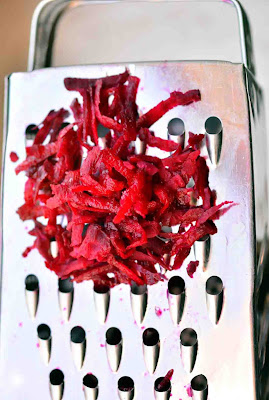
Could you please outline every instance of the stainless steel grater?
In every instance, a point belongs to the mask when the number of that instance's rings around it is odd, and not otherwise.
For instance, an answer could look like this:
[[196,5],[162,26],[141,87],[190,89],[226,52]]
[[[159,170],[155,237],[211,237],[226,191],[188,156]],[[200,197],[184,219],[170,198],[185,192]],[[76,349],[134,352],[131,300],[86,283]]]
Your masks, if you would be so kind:
[[[268,354],[266,343],[268,332],[268,296],[265,281],[268,251],[266,159],[266,143],[262,92],[255,79],[250,32],[247,18],[238,1],[216,2],[220,11],[235,8],[238,16],[242,50],[242,63],[215,61],[124,62],[50,68],[56,26],[64,12],[86,6],[103,16],[122,9],[124,13],[136,6],[163,7],[167,10],[176,5],[181,8],[182,2],[97,2],[52,0],[41,3],[34,15],[30,51],[29,72],[12,74],[7,78],[4,158],[2,186],[2,259],[1,312],[1,399],[8,400],[55,400],[110,399],[163,400],[169,398],[187,400],[268,399],[269,393],[266,377]],[[148,109],[167,96],[167,90],[200,88],[203,100],[189,108],[177,107],[152,127],[160,137],[166,138],[168,133],[176,141],[187,140],[188,131],[207,134],[201,154],[208,156],[211,187],[217,191],[219,201],[231,200],[238,204],[217,222],[218,234],[196,243],[184,265],[197,258],[201,265],[191,280],[184,267],[167,275],[168,281],[149,287],[130,287],[122,285],[108,292],[95,290],[88,281],[78,285],[59,280],[43,266],[43,261],[37,252],[32,252],[26,260],[20,255],[31,240],[26,234],[31,224],[21,223],[15,211],[23,201],[24,176],[16,177],[9,155],[13,150],[23,159],[25,142],[31,140],[34,133],[30,125],[41,121],[50,108],[69,107],[74,95],[64,89],[63,79],[68,76],[93,78],[122,72],[126,66],[141,79],[141,90],[138,96],[138,104],[143,108]],[[159,390],[160,379],[171,369],[175,369],[172,381]],[[157,154],[155,149],[148,154]]]

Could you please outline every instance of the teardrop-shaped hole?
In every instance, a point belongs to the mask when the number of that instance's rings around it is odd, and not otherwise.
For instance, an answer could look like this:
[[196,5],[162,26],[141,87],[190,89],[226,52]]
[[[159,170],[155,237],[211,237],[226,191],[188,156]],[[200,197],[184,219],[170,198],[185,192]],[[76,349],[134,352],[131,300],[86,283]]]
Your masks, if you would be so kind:
[[55,370],[52,370],[49,377],[50,383],[50,389],[51,399],[54,400],[60,400],[63,398],[64,388],[64,375],[62,371],[58,369],[53,369]]
[[207,305],[209,316],[212,322],[216,324],[218,323],[222,312],[223,306],[224,292],[224,288],[222,280],[218,277],[216,276],[212,276],[207,280],[206,285],[206,295]]
[[37,328],[37,334],[38,338],[39,350],[41,357],[41,358],[45,364],[46,365],[48,365],[50,360],[51,354],[51,344],[52,340],[51,335],[51,330],[49,326],[45,324],[40,324]]
[[147,307],[148,299],[147,285],[138,285],[134,283],[133,283],[131,287],[131,301],[132,309],[135,321],[139,324],[141,324],[142,323],[145,316],[146,311]]
[[117,372],[118,369],[121,361],[122,353],[122,336],[121,332],[118,328],[112,327],[107,330],[106,335],[106,348],[108,361],[112,372]]
[[76,326],[71,330],[70,334],[71,346],[74,362],[79,371],[82,367],[84,362],[86,351],[86,334],[85,330],[81,327],[80,326]]
[[134,397],[134,383],[133,379],[128,376],[122,376],[118,381],[118,390],[119,398],[122,400],[132,400]]
[[29,274],[25,279],[25,291],[26,303],[30,317],[33,319],[35,318],[37,311],[39,299],[39,282],[37,277],[33,274]]
[[184,148],[185,144],[185,125],[183,121],[179,118],[173,118],[168,124],[168,128],[167,126],[168,132],[168,139],[172,140],[177,143],[183,148]]
[[208,396],[208,382],[206,377],[205,376],[201,374],[201,375],[196,376],[192,379],[191,383],[192,395],[193,400],[207,400]]
[[220,158],[222,146],[222,144],[223,128],[221,120],[217,117],[213,116],[207,119],[205,123],[206,139],[206,143],[208,154],[212,164],[215,166],[218,164]]
[[72,310],[74,298],[74,285],[70,278],[66,278],[68,279],[59,279],[58,282],[58,291],[59,305],[62,316],[65,321],[68,321],[70,317]]
[[185,282],[182,278],[178,276],[174,276],[169,280],[168,285],[168,299],[170,314],[173,321],[175,325],[179,324],[180,320],[181,321],[184,310],[185,302]]
[[159,334],[157,330],[153,328],[147,328],[143,333],[143,350],[145,362],[148,370],[152,375],[156,370],[159,358],[160,348],[160,339]]
[[94,287],[94,299],[97,317],[100,323],[104,324],[107,318],[109,309],[110,299],[110,289],[108,286],[104,285],[99,285],[95,284]]
[[187,372],[192,372],[193,369],[196,361],[198,346],[198,342],[197,333],[191,328],[187,328],[182,331],[180,336],[181,354],[182,359],[184,367],[185,368]]
[[85,398],[87,400],[97,400],[99,392],[98,384],[98,380],[96,376],[92,374],[86,374],[83,379],[83,387]]

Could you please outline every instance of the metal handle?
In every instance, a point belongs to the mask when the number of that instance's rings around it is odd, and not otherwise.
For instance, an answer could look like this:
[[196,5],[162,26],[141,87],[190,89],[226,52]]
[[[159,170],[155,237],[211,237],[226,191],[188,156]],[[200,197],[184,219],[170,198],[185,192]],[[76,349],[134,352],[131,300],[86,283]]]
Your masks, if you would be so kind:
[[[65,11],[71,8],[91,2],[91,0],[43,0],[37,7],[34,13],[32,21],[28,65],[28,71],[43,68],[50,67],[51,63],[53,46],[57,24]],[[246,68],[248,68],[255,75],[255,67],[253,53],[252,39],[249,21],[246,13],[238,0],[213,0],[213,2],[224,2],[230,4],[235,7],[237,13],[238,19],[241,45],[242,61]],[[123,0],[118,0],[118,2],[123,2]],[[103,3],[108,3],[108,1],[103,1]],[[176,0],[180,2],[185,0]],[[149,2],[155,0],[148,0]]]

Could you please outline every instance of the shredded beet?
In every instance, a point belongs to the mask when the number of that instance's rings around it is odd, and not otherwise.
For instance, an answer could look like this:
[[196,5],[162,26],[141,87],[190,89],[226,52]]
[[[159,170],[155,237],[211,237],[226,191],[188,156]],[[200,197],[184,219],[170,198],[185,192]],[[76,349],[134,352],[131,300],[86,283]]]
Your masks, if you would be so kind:
[[[24,196],[25,202],[17,211],[22,220],[32,220],[35,226],[29,233],[36,238],[33,244],[22,253],[25,257],[35,247],[45,260],[46,266],[61,278],[71,277],[74,281],[93,280],[96,285],[114,286],[121,283],[153,284],[165,279],[165,271],[180,268],[195,241],[208,234],[212,235],[218,232],[213,220],[217,219],[232,206],[228,201],[216,206],[216,194],[209,189],[208,177],[209,171],[205,160],[199,153],[204,136],[190,133],[188,146],[184,149],[172,141],[159,138],[149,128],[173,107],[185,106],[201,100],[200,90],[191,90],[185,93],[175,91],[166,99],[144,114],[139,114],[136,100],[139,84],[139,78],[131,76],[127,70],[123,74],[97,79],[66,78],[64,82],[67,90],[76,91],[81,95],[82,104],[75,98],[70,107],[75,122],[71,123],[64,122],[70,113],[66,110],[50,111],[38,128],[33,145],[26,148],[26,159],[15,168],[17,174],[24,170],[27,177]],[[156,147],[171,154],[163,159],[146,155],[147,147]],[[139,154],[135,154],[134,140],[141,140],[144,150]],[[100,127],[107,130],[100,149],[98,132]],[[52,241],[57,241],[58,255],[53,257],[50,249]],[[193,276],[198,264],[192,261],[187,269],[189,275]],[[190,178],[194,179],[194,188],[187,188]],[[168,255],[175,255],[174,263],[170,265]],[[173,233],[168,233],[162,227],[173,227]],[[11,152],[10,159],[17,161],[16,154]],[[158,272],[156,265],[162,266],[163,273]],[[198,198],[203,205],[195,206]]]
[[16,152],[11,152],[10,155],[10,160],[15,163],[16,162],[20,159],[19,158]]
[[193,276],[196,271],[199,264],[199,261],[192,261],[188,264],[187,268],[187,272],[190,277],[193,278]]
[[170,384],[170,382],[174,373],[174,370],[172,369],[168,371],[168,372],[158,384],[156,388],[159,392],[161,392],[165,391],[169,388]]

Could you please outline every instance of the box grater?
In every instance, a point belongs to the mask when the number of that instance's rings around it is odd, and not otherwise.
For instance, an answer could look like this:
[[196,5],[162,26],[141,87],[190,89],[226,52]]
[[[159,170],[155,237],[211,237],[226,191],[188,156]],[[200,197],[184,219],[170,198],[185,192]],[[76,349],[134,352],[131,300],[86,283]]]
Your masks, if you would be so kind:
[[[98,16],[105,32],[107,12],[121,17],[121,10],[132,18],[134,7],[162,7],[166,10],[173,6],[188,7],[186,2],[99,2],[51,0],[40,3],[34,15],[30,47],[29,72],[11,74],[6,81],[6,112],[4,132],[4,157],[2,181],[2,270],[1,293],[1,400],[58,400],[129,399],[146,400],[160,399],[203,400],[268,399],[268,352],[266,348],[268,329],[268,296],[265,282],[268,248],[267,223],[266,143],[262,92],[256,81],[248,20],[240,4],[236,0],[194,4],[198,7],[217,5],[220,13],[235,8],[238,16],[243,62],[209,61],[137,62],[121,52],[111,62],[79,66],[51,67],[56,28],[64,13],[86,6]],[[141,89],[138,94],[138,103],[142,109],[148,109],[167,96],[167,91],[199,88],[202,94],[202,101],[189,108],[179,107],[171,111],[153,126],[157,135],[184,143],[189,131],[207,134],[201,153],[206,156],[210,171],[210,185],[218,193],[218,201],[231,200],[237,204],[217,222],[218,234],[197,242],[185,264],[194,259],[199,260],[200,265],[192,280],[183,268],[166,274],[168,280],[151,287],[120,286],[109,291],[95,290],[89,281],[74,286],[71,281],[60,281],[43,266],[43,261],[37,252],[32,252],[26,260],[21,257],[22,251],[32,242],[27,233],[31,224],[20,222],[15,210],[22,204],[25,179],[22,175],[17,177],[8,155],[14,150],[23,160],[25,143],[31,143],[33,132],[30,125],[39,123],[51,108],[69,107],[74,95],[64,89],[63,79],[68,76],[93,78],[120,73],[126,68],[141,79]],[[160,388],[159,384],[169,369],[174,369],[173,379]],[[151,149],[149,154],[163,155]]]

